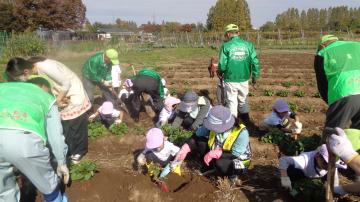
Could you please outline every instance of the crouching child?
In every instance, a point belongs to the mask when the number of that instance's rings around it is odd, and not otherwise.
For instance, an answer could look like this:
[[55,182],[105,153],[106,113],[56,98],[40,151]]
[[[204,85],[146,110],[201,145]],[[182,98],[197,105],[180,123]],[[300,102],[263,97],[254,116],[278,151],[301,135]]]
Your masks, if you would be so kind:
[[[180,149],[180,148],[176,146],[172,143],[167,140],[163,133],[161,129],[157,128],[152,128],[147,132],[146,137],[146,143],[144,151],[138,156],[137,161],[139,166],[143,166],[146,165],[148,169],[148,174],[153,178],[164,178],[172,171],[179,172],[175,170],[177,170],[180,165],[181,161],[174,161],[176,155]],[[161,173],[157,176],[152,176],[155,173],[151,173],[150,166],[154,165],[161,167]]]

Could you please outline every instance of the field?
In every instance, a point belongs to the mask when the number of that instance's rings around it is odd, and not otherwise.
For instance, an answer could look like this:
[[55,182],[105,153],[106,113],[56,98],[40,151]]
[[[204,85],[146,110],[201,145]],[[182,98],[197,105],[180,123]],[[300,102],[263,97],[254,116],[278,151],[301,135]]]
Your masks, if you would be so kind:
[[[252,164],[247,174],[242,177],[242,186],[238,188],[230,188],[226,181],[200,176],[197,169],[189,169],[193,167],[189,162],[184,169],[182,177],[171,175],[167,182],[172,193],[162,193],[156,185],[152,183],[148,177],[135,169],[134,164],[135,156],[140,152],[144,145],[144,135],[146,130],[154,125],[146,114],[142,112],[139,123],[134,123],[129,117],[125,117],[125,123],[129,126],[129,131],[122,139],[110,134],[95,140],[89,140],[89,152],[86,158],[96,162],[100,170],[89,181],[74,181],[66,190],[71,201],[187,201],[292,201],[291,197],[281,189],[278,171],[278,151],[276,147],[259,141],[259,134],[255,131],[251,131],[251,143],[253,155]],[[315,75],[313,69],[313,51],[284,51],[262,50],[259,55],[262,70],[258,84],[250,89],[251,94],[249,100],[251,107],[251,118],[257,124],[266,114],[271,112],[271,105],[278,98],[286,99],[300,115],[303,126],[303,135],[307,136],[320,133],[324,122],[326,106],[317,93]],[[128,64],[134,64],[137,71],[142,66],[153,66],[167,80],[169,90],[180,94],[187,90],[192,89],[197,91],[208,90],[212,99],[216,104],[215,91],[217,81],[208,77],[207,67],[211,56],[217,56],[216,51],[208,49],[198,49],[159,49],[143,53],[126,53],[120,56],[124,76],[133,74]],[[91,53],[77,53],[59,52],[48,56],[58,59],[66,64],[79,74],[81,65]],[[41,201],[39,196],[36,201]]]

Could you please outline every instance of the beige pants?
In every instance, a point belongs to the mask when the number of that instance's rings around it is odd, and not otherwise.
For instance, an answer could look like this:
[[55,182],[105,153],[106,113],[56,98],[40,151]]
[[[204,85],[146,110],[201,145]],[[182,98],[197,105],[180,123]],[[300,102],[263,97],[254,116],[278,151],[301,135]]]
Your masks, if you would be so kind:
[[248,81],[244,81],[246,82],[225,82],[224,85],[226,93],[227,106],[230,110],[233,116],[237,117],[238,113],[238,109],[240,111],[242,107],[244,107],[246,103],[246,99],[249,92],[249,85]]

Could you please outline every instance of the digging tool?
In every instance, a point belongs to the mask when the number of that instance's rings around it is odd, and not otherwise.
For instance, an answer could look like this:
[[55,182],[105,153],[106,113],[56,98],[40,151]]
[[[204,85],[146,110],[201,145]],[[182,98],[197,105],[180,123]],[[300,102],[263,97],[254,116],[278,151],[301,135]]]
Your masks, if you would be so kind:
[[137,75],[136,74],[136,72],[133,64],[130,64],[130,68],[131,67],[133,72],[133,76]]
[[208,65],[209,76],[210,78],[214,78],[215,74],[217,75],[220,81],[221,99],[221,104],[224,106],[226,106],[226,94],[224,85],[223,74],[220,74],[220,71],[219,73],[218,68],[215,62],[215,58],[213,57],[211,57],[209,67]]
[[[334,129],[330,128],[325,128],[323,135],[326,141],[326,144],[329,156],[328,163],[328,169],[326,187],[326,202],[332,202],[334,201],[333,198],[334,182],[335,172],[335,167],[336,157],[331,151],[329,146],[328,137],[331,134],[337,134]],[[331,132],[332,131],[334,132]]]

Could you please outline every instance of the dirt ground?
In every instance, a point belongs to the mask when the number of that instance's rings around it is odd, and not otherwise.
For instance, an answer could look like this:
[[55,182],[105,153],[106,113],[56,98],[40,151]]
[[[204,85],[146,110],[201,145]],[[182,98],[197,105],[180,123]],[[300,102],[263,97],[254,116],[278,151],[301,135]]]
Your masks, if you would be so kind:
[[[202,177],[196,171],[185,168],[182,176],[170,176],[167,182],[172,192],[163,194],[158,187],[150,181],[149,177],[134,169],[134,158],[144,146],[144,134],[147,129],[153,126],[151,120],[142,112],[139,124],[134,122],[126,116],[125,121],[130,129],[129,133],[121,139],[110,135],[90,142],[87,158],[95,161],[99,167],[99,171],[91,180],[84,182],[74,182],[66,190],[70,200],[74,202],[87,201],[95,202],[100,201],[134,201],[138,202],[147,201],[182,201],[186,202],[195,201],[223,201],[293,201],[281,188],[277,170],[278,158],[275,146],[259,142],[257,132],[251,131],[251,145],[253,154],[251,168],[241,179],[243,184],[240,188],[230,189],[226,182],[219,184],[215,179]],[[319,134],[324,122],[326,107],[325,103],[319,98],[313,96],[317,93],[315,75],[313,69],[313,54],[283,53],[279,54],[262,54],[260,58],[262,71],[257,86],[249,88],[252,95],[248,98],[251,106],[251,118],[256,125],[266,114],[271,112],[271,106],[278,96],[264,96],[265,89],[280,90],[288,90],[292,93],[284,99],[299,106],[299,112],[303,126],[303,135]],[[166,78],[169,89],[182,92],[188,89],[199,90],[208,90],[212,99],[216,102],[215,93],[217,79],[209,79],[207,69],[208,59],[192,61],[177,61],[159,68],[161,75]],[[299,82],[305,85],[293,86],[287,88],[280,85],[283,81]],[[297,97],[292,94],[296,90],[301,90],[306,93],[306,97]],[[300,110],[309,108],[312,110]]]

